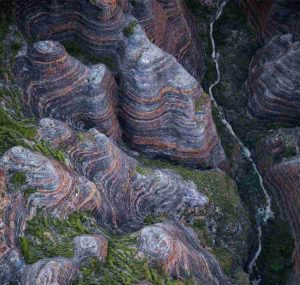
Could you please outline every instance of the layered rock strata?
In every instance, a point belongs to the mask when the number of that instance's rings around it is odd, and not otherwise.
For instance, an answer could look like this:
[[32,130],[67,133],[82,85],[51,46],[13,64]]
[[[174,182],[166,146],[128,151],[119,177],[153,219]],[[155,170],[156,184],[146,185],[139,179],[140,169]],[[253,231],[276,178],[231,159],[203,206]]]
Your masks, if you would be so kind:
[[141,27],[136,26],[133,34],[128,40],[120,65],[121,75],[121,87],[122,93],[119,99],[120,116],[125,138],[133,147],[152,156],[158,156],[193,165],[198,165],[204,168],[222,167],[225,163],[225,155],[219,140],[212,117],[210,100],[204,94],[200,85],[174,58],[157,47],[150,42]]
[[300,128],[293,129],[282,129],[268,136],[257,145],[256,152],[260,169],[264,175],[264,181],[267,186],[273,193],[281,207],[291,227],[293,235],[296,241],[294,255],[294,268],[289,280],[288,284],[295,285],[300,283],[300,269],[299,265],[300,247],[300,208],[299,204],[300,194],[300,156],[299,152],[300,142]]
[[257,35],[259,42],[264,43],[268,42],[273,37],[279,35],[290,33],[295,35],[300,36],[300,22],[299,18],[300,10],[300,4],[298,0],[266,0],[262,1],[258,0],[237,0],[245,9],[250,23],[257,32]]
[[95,128],[116,140],[120,139],[120,128],[115,114],[116,108],[116,96],[117,86],[114,78],[104,65],[98,65],[87,67],[77,60],[67,54],[63,46],[57,42],[49,41],[40,41],[28,47],[26,53],[17,58],[15,68],[16,77],[22,88],[23,92],[22,102],[25,110],[32,115],[38,118],[47,116],[59,119],[78,129]]
[[281,36],[277,37],[272,40],[264,47],[257,52],[251,63],[249,77],[246,84],[250,94],[248,107],[252,115],[260,119],[266,119],[278,122],[299,123],[300,117],[300,74],[299,70],[300,62],[300,42],[295,41],[291,34]]
[[40,260],[32,265],[24,267],[24,272],[21,278],[21,284],[28,285],[51,284],[58,284],[65,285],[72,284],[80,267],[81,262],[85,259],[92,257],[97,257],[99,262],[103,262],[106,257],[107,253],[107,240],[103,236],[100,235],[96,236],[82,236],[76,237],[74,241],[76,253],[74,258],[69,259],[64,257],[46,258]]
[[31,151],[22,147],[14,147],[6,152],[2,158],[0,164],[1,168],[3,169],[8,180],[14,180],[15,175],[21,175],[23,177],[22,185],[10,185],[16,191],[20,191],[25,192],[34,190],[35,193],[30,194],[27,200],[29,207],[33,214],[38,207],[45,212],[59,218],[64,218],[77,211],[92,210],[99,209],[102,201],[96,186],[85,178],[68,169],[56,160],[49,159],[42,155]]
[[192,13],[187,8],[184,1],[176,0],[165,1],[161,0],[155,0],[151,1],[145,0],[140,1],[135,1],[133,5],[133,15],[137,18],[144,29],[149,39],[156,45],[168,53],[174,56],[184,67],[189,73],[197,78],[201,79],[204,72],[205,63],[204,62],[203,47],[198,34],[197,24]]
[[169,222],[146,227],[141,230],[139,236],[139,250],[151,261],[155,264],[160,266],[172,276],[183,280],[195,275],[194,284],[200,284],[215,285],[228,284],[216,260],[210,253],[200,246],[196,235],[192,230],[178,224]]
[[79,0],[71,1],[61,0],[57,1],[51,0],[47,0],[42,2],[37,0],[25,1],[19,0],[16,4],[16,16],[20,29],[26,37],[41,40],[49,39],[60,41],[72,41],[79,45],[86,50],[101,57],[116,56],[120,51],[122,36],[122,32],[125,25],[125,17],[123,12],[128,6],[127,1],[91,1]]
[[[188,210],[195,211],[201,210],[207,204],[208,199],[198,191],[194,183],[182,180],[180,176],[171,171],[167,170],[146,171],[142,174],[138,172],[137,161],[130,157],[108,138],[94,129],[87,132],[75,135],[67,125],[61,122],[50,119],[44,119],[40,121],[40,127],[38,131],[38,137],[45,140],[50,143],[55,142],[60,142],[59,147],[63,147],[68,156],[72,166],[77,172],[86,177],[97,185],[102,200],[104,201],[99,212],[98,220],[104,225],[114,230],[131,231],[141,227],[146,216],[153,214],[167,213],[176,219],[180,218],[183,212]],[[68,143],[63,140],[65,138]]]
[[[119,64],[119,71],[122,93],[119,97],[120,117],[124,130],[125,137],[132,146],[153,156],[161,156],[184,163],[199,166],[204,168],[225,167],[225,156],[219,140],[211,114],[210,100],[203,99],[201,86],[197,82],[173,57],[152,44],[134,18],[123,12],[122,7],[114,2],[86,2],[78,0],[71,5],[64,2],[45,2],[41,5],[35,1],[26,2],[22,1],[17,5],[19,22],[22,30],[28,37],[33,36],[40,38],[63,40],[75,37],[88,51],[101,56],[113,56]],[[194,23],[189,23],[192,17],[182,15],[188,12],[180,1],[167,2],[161,1],[153,2],[153,7],[147,2],[138,2],[133,5],[136,9],[135,14],[139,16],[149,34],[150,27],[154,24],[152,20],[148,21],[151,13],[155,13],[162,24],[161,32],[166,34],[157,39],[149,37],[169,52],[173,53],[188,70],[202,73],[202,62],[196,46],[191,40],[193,32],[188,27],[195,27]],[[107,129],[116,130],[115,124],[111,123],[114,127],[110,128],[106,125]],[[178,33],[174,36],[168,32],[171,30]],[[146,4],[147,10],[138,8]],[[90,123],[84,126],[91,128],[94,124]],[[199,68],[195,68],[194,64],[200,62]]]

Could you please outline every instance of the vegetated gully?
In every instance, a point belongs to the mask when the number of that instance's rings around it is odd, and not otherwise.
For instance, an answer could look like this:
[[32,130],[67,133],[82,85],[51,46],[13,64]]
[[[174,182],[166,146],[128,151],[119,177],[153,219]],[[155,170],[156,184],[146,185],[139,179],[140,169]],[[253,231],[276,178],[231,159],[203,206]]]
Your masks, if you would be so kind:
[[[252,166],[259,179],[260,185],[266,199],[266,206],[257,210],[258,212],[256,218],[257,229],[258,239],[258,246],[251,260],[249,261],[248,270],[249,275],[251,276],[256,265],[256,262],[261,252],[262,248],[262,225],[267,222],[269,218],[273,217],[273,213],[271,209],[271,198],[267,192],[263,184],[263,179],[259,172],[257,167],[253,159],[252,159],[250,150],[246,147],[236,134],[230,124],[227,120],[224,112],[221,106],[219,106],[214,97],[213,93],[213,89],[220,83],[221,77],[220,69],[219,64],[219,54],[216,49],[216,45],[214,37],[214,25],[216,21],[220,18],[225,7],[229,0],[222,1],[218,0],[216,13],[213,19],[210,23],[209,30],[209,34],[212,50],[211,56],[213,61],[215,65],[217,76],[216,80],[209,86],[209,95],[214,107],[217,111],[220,118],[223,124],[233,137],[234,137],[241,148],[244,156],[248,159]],[[251,281],[252,285],[256,285],[260,283],[260,279],[258,275]]]

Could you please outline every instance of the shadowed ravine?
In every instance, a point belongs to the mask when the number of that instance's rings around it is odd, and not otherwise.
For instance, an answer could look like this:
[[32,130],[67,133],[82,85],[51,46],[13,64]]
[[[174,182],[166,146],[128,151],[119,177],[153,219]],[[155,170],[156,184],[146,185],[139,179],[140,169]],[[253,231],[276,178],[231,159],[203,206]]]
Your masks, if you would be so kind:
[[[270,197],[263,184],[263,179],[254,161],[251,156],[251,152],[244,144],[236,134],[232,127],[226,118],[223,110],[221,106],[217,102],[214,97],[213,90],[220,82],[221,78],[221,74],[219,66],[219,59],[220,55],[217,51],[217,49],[214,37],[214,25],[217,20],[221,17],[223,10],[228,2],[228,1],[218,1],[216,13],[214,18],[209,26],[209,32],[212,50],[211,56],[215,66],[217,77],[215,81],[209,86],[209,95],[214,106],[217,111],[222,123],[230,133],[236,140],[241,147],[244,156],[248,159],[252,166],[259,179],[260,185],[266,199],[266,203],[265,207],[260,207],[257,211],[256,219],[257,227],[257,233],[258,245],[256,250],[248,264],[248,271],[250,278],[256,265],[256,262],[261,252],[262,248],[262,225],[266,223],[270,218],[273,218],[273,213],[271,209],[271,205],[272,201]],[[258,275],[257,277],[253,277],[252,284],[256,285],[260,283],[260,279]]]

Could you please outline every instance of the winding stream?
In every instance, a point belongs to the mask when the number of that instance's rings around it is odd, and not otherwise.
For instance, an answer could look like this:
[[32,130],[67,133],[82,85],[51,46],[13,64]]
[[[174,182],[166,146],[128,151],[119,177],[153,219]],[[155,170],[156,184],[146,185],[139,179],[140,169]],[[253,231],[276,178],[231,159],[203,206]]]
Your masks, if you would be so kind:
[[[263,179],[259,172],[257,167],[253,159],[252,159],[250,151],[243,143],[235,133],[232,127],[225,117],[225,114],[221,106],[219,106],[214,97],[213,93],[213,89],[219,84],[221,79],[221,75],[219,65],[219,54],[216,50],[216,46],[214,36],[214,26],[215,22],[219,19],[222,14],[224,8],[229,0],[226,0],[220,3],[220,0],[218,0],[216,14],[214,18],[210,24],[209,34],[212,48],[212,52],[211,57],[214,62],[217,74],[216,80],[210,85],[209,90],[209,95],[214,107],[215,107],[223,124],[234,138],[235,138],[240,146],[245,157],[248,159],[252,166],[259,179],[260,186],[265,196],[266,200],[266,207],[257,209],[257,224],[258,242],[258,246],[253,257],[249,263],[248,268],[248,272],[250,276],[253,272],[253,270],[256,265],[256,262],[261,252],[262,246],[262,225],[267,222],[269,218],[273,217],[273,213],[271,209],[271,198],[268,194],[263,184]],[[260,283],[260,279],[259,277],[251,281],[252,285],[256,285]]]

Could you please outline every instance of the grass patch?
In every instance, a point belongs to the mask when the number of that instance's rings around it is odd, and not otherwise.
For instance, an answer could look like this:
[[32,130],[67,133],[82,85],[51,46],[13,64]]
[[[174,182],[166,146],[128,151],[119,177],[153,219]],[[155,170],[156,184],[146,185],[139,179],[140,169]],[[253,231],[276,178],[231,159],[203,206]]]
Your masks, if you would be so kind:
[[26,175],[22,172],[17,172],[13,174],[11,178],[11,181],[15,187],[19,187],[25,184],[26,182]]
[[68,219],[64,220],[51,217],[44,216],[40,213],[28,222],[28,226],[25,232],[25,236],[20,237],[20,247],[25,259],[26,263],[31,264],[45,257],[54,257],[56,256],[73,257],[74,253],[73,246],[73,238],[82,234],[89,234],[90,232],[84,224],[87,220],[87,214],[81,213],[72,214]]
[[134,34],[134,30],[138,24],[136,20],[133,21],[123,29],[123,34],[128,38],[132,36]]
[[72,56],[84,62],[91,64],[97,64],[101,63],[113,70],[117,67],[115,60],[111,57],[101,57],[88,52],[81,48],[78,43],[69,41],[64,43],[64,46],[67,52]]
[[64,164],[66,164],[66,159],[63,151],[58,149],[55,149],[51,148],[49,143],[43,142],[39,142],[34,145],[33,150],[42,154],[46,156],[51,157],[63,163]]
[[93,258],[89,259],[81,269],[81,276],[73,284],[80,285],[90,285],[94,284],[104,285],[109,284],[114,285],[125,284],[123,285],[132,284],[137,284],[139,281],[146,280],[155,285],[162,285],[166,284],[171,285],[179,285],[185,283],[169,279],[164,273],[157,269],[151,268],[146,260],[137,256],[137,249],[132,245],[136,244],[136,235],[129,235],[125,236],[116,236],[109,239],[108,255],[106,260],[106,264],[100,264]]
[[27,147],[25,140],[33,140],[36,133],[36,129],[34,125],[32,120],[21,119],[13,119],[11,115],[4,108],[0,108],[0,155],[1,155],[10,148],[17,145]]

